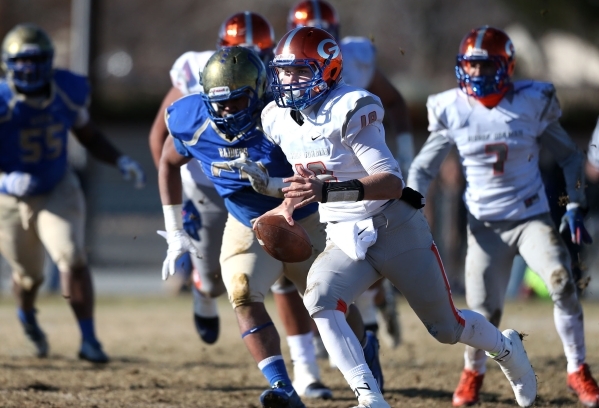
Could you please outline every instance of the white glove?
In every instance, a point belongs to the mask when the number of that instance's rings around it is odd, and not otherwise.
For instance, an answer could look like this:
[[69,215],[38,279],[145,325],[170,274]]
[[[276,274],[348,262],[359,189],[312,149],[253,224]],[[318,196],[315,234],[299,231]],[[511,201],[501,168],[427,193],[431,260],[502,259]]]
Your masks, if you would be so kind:
[[157,231],[158,235],[164,237],[167,241],[168,248],[166,258],[163,263],[162,272],[162,279],[167,280],[169,276],[174,275],[176,271],[176,263],[179,258],[188,252],[196,256],[197,256],[197,252],[190,238],[182,228],[174,231]]
[[279,198],[285,198],[281,189],[289,185],[291,183],[284,183],[282,178],[269,177],[267,169],[260,162],[254,162],[247,158],[247,155],[241,154],[241,158],[228,162],[229,165],[238,169],[247,175],[254,190],[261,194]]
[[122,156],[117,159],[117,165],[125,180],[130,181],[133,177],[135,188],[140,189],[145,186],[145,174],[140,164],[129,157],[125,155]]
[[19,197],[27,195],[36,187],[37,183],[36,179],[30,174],[16,171],[0,176],[0,192],[3,193]]

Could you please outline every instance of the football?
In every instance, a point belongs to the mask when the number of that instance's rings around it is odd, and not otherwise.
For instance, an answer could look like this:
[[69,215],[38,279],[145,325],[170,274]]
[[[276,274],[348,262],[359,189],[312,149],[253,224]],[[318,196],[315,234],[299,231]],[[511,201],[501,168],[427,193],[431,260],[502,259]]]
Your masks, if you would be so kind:
[[255,226],[255,233],[259,243],[266,252],[274,258],[283,262],[290,263],[301,262],[310,258],[313,248],[309,237],[305,229],[297,222],[291,227],[282,215],[272,215],[259,218]]

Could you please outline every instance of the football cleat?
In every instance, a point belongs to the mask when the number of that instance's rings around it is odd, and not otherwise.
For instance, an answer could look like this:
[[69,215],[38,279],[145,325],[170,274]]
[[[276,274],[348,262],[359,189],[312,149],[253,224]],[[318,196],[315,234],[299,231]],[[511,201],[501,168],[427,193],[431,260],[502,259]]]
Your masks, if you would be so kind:
[[259,398],[263,408],[306,408],[295,390],[287,391],[284,388],[284,384],[277,382],[269,389],[263,392]]
[[366,331],[366,343],[363,349],[364,354],[366,362],[379,386],[381,393],[385,392],[384,391],[384,379],[382,370],[379,359],[379,348],[380,348],[378,340],[373,332],[369,331]]
[[41,358],[46,358],[49,352],[49,345],[45,334],[37,324],[22,323],[26,336],[32,342],[35,348],[36,352],[36,357]]
[[359,405],[351,408],[390,408],[390,405],[386,402],[381,394],[367,394],[369,395],[362,396],[358,398]]
[[216,299],[207,297],[200,292],[198,288],[200,281],[199,274],[195,268],[193,271],[193,280],[192,291],[193,297],[194,323],[196,330],[202,340],[203,341],[208,344],[213,344],[218,340],[220,328],[220,320],[217,314]]
[[537,381],[535,373],[532,367],[525,350],[519,333],[511,329],[506,329],[502,333],[505,337],[506,349],[498,355],[487,354],[497,362],[508,379],[513,390],[518,404],[522,407],[529,407],[534,403],[537,393]]
[[567,382],[569,389],[578,396],[580,403],[588,407],[599,407],[599,388],[597,383],[590,371],[589,367],[586,363],[581,365],[577,371],[568,375]]
[[294,386],[298,395],[305,398],[312,399],[322,399],[326,400],[332,398],[332,393],[331,389],[326,386],[319,381],[317,381],[307,385],[306,387],[302,389]]
[[220,321],[219,317],[203,317],[198,315],[194,313],[194,321],[196,330],[202,340],[203,341],[208,344],[214,344],[218,339],[219,335]]
[[457,407],[470,406],[476,404],[479,400],[479,392],[483,384],[484,374],[480,374],[475,371],[464,369],[452,399],[452,406]]
[[107,363],[109,360],[109,358],[103,350],[101,344],[97,341],[92,342],[90,341],[83,341],[78,355],[80,359],[88,361],[94,363]]

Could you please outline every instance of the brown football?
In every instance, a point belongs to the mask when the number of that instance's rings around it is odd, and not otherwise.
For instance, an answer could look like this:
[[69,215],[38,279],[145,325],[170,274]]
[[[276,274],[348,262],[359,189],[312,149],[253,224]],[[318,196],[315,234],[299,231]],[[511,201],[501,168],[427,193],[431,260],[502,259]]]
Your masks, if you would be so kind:
[[295,222],[293,226],[289,225],[283,216],[277,215],[266,216],[261,217],[255,226],[255,233],[259,243],[265,251],[275,259],[288,263],[301,262],[309,259],[312,254],[312,245],[309,237],[306,231],[299,223]]

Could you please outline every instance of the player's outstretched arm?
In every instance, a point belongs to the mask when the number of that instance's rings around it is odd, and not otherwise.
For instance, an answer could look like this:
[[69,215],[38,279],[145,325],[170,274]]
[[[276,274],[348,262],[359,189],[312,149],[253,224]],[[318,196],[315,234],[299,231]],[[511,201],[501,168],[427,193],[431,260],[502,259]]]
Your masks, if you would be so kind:
[[167,241],[168,248],[167,255],[163,264],[162,273],[162,279],[165,280],[176,272],[175,264],[179,258],[188,252],[195,254],[197,252],[190,238],[184,230],[182,212],[182,184],[180,172],[180,168],[183,164],[187,163],[190,159],[179,154],[176,150],[174,145],[173,138],[168,138],[164,144],[163,150],[159,164],[159,184],[160,196],[163,207],[163,212],[165,220],[165,231],[158,231],[158,234],[164,237]]
[[85,125],[72,129],[75,136],[80,142],[90,153],[95,158],[106,163],[114,165],[119,168],[125,180],[129,180],[133,179],[136,188],[143,188],[145,185],[145,174],[141,166],[135,161],[120,152],[89,120]]
[[149,134],[149,145],[153,160],[157,170],[158,170],[164,144],[168,136],[168,130],[165,121],[165,112],[167,107],[184,95],[178,88],[172,87],[167,94],[166,94],[156,115]]

